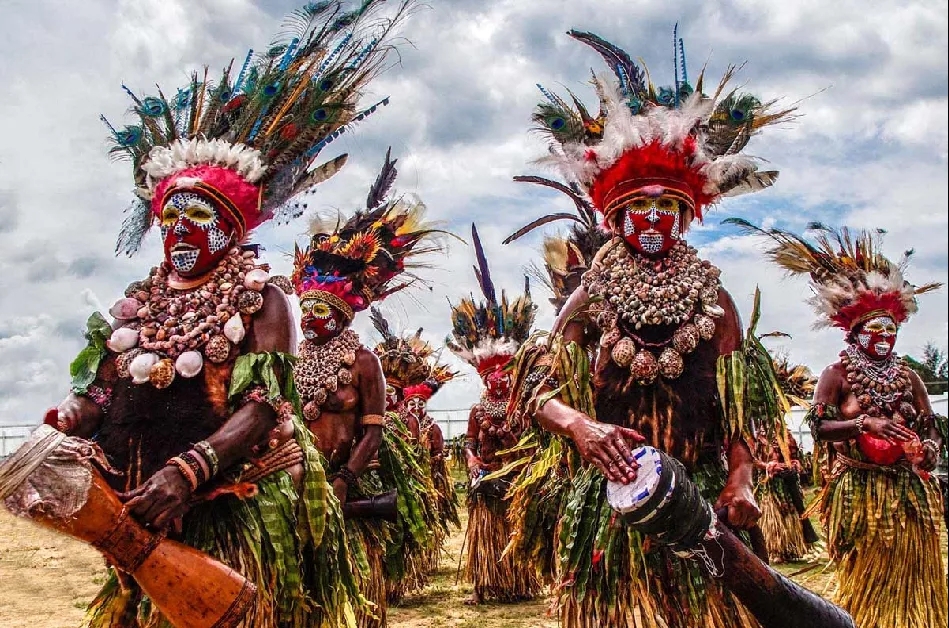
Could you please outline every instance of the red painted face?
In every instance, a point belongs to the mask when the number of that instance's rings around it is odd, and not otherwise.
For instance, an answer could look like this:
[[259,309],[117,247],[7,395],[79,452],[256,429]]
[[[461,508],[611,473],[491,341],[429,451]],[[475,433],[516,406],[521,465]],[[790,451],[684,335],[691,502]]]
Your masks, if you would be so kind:
[[398,391],[394,386],[388,385],[386,387],[386,407],[387,411],[394,411],[398,406],[400,402]]
[[498,370],[490,373],[485,380],[488,396],[493,399],[505,399],[509,397],[510,391],[510,375],[503,371]]
[[861,325],[856,336],[858,348],[870,358],[876,360],[883,360],[891,355],[897,338],[898,328],[895,322],[890,316],[881,315],[868,320]]
[[308,298],[302,300],[300,304],[301,310],[301,328],[306,339],[315,341],[332,339],[342,333],[347,327],[349,322],[345,314],[335,307],[319,299]]
[[624,209],[620,210],[615,228],[633,250],[645,255],[656,256],[666,254],[681,238],[681,201],[676,195],[669,193],[661,186],[649,186],[642,190],[641,194],[631,198]]
[[162,209],[160,221],[165,259],[180,277],[199,277],[211,271],[226,255],[234,238],[235,231],[232,225],[222,218],[214,202],[200,194],[190,191],[180,191],[170,195]]

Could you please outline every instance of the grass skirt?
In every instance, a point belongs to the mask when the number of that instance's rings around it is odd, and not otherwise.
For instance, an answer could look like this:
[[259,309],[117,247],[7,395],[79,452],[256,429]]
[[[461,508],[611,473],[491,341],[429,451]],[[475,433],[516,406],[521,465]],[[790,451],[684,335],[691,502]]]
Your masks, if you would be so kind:
[[[562,628],[594,628],[605,626],[621,628],[749,628],[758,626],[757,621],[731,594],[720,587],[717,581],[707,577],[697,561],[680,558],[666,548],[651,547],[648,541],[616,519],[606,499],[606,481],[594,468],[584,468],[577,473],[566,497],[566,507],[558,534],[559,599]],[[709,475],[694,477],[704,494],[717,493],[718,482],[708,482]]]
[[382,628],[386,625],[388,605],[387,600],[387,586],[385,574],[385,546],[388,535],[387,524],[380,521],[365,520],[347,522],[347,538],[351,556],[357,564],[356,569],[359,591],[369,604],[358,610],[356,616],[358,628]]
[[852,615],[858,628],[926,628],[946,625],[949,620],[946,569],[941,553],[940,536],[943,525],[942,501],[936,478],[924,480],[905,467],[891,467],[884,470],[849,468],[839,463],[821,498],[822,518],[826,530],[830,555],[837,565],[836,603]]
[[[181,541],[214,557],[238,571],[257,585],[257,603],[242,624],[246,628],[328,628],[355,626],[354,608],[358,600],[356,581],[351,571],[340,507],[329,489],[322,466],[305,429],[297,429],[297,440],[306,455],[306,469],[301,490],[297,490],[289,473],[279,470],[258,482],[258,495],[248,499],[225,495],[196,506],[184,517]],[[92,628],[173,628],[129,577],[119,577],[114,568],[110,568],[106,584],[88,608],[83,625]]]
[[475,594],[483,601],[489,600],[511,602],[530,599],[536,596],[540,587],[533,570],[527,565],[517,563],[513,555],[503,553],[509,541],[509,525],[506,519],[506,504],[499,498],[476,495],[469,499],[469,515],[466,542],[468,549],[465,574],[467,579],[473,584]]
[[760,482],[755,493],[762,514],[758,524],[764,536],[770,560],[776,562],[785,562],[799,560],[808,552],[808,544],[805,542],[801,518],[794,505],[785,493],[781,479],[772,479]]

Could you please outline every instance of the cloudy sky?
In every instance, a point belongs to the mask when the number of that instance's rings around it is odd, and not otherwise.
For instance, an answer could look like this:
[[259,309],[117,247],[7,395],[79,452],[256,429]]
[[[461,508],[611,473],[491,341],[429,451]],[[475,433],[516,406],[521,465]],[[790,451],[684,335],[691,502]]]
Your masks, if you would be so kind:
[[[700,252],[723,269],[723,279],[747,320],[755,285],[764,291],[761,331],[782,330],[794,338],[773,347],[820,371],[843,346],[839,332],[812,332],[806,285],[766,265],[755,243],[719,222],[728,215],[799,230],[810,220],[887,229],[886,251],[894,257],[912,247],[916,252],[911,281],[947,280],[947,5],[943,1],[683,0],[546,0],[433,0],[404,25],[401,64],[373,84],[365,101],[388,94],[392,103],[335,145],[352,156],[343,172],[321,187],[310,208],[350,210],[359,207],[389,145],[399,160],[398,190],[421,195],[433,217],[463,236],[476,220],[488,250],[496,283],[516,292],[525,268],[539,257],[540,232],[505,248],[500,240],[533,217],[573,207],[565,197],[511,181],[516,174],[546,174],[531,162],[544,152],[540,139],[529,132],[531,110],[540,98],[534,83],[557,89],[567,86],[589,99],[589,68],[603,69],[596,53],[564,35],[569,28],[594,31],[645,61],[656,84],[672,83],[672,27],[678,21],[693,76],[707,59],[709,77],[718,78],[727,64],[748,61],[738,79],[760,97],[800,103],[801,119],[756,137],[747,149],[783,172],[774,189],[720,204],[689,236]],[[119,123],[128,104],[121,83],[145,94],[157,83],[171,93],[199,66],[221,67],[250,48],[263,49],[297,0],[87,0],[81,3],[46,0],[6,0],[0,32],[0,184],[0,424],[32,423],[68,389],[68,363],[82,345],[81,330],[89,312],[110,304],[130,281],[143,277],[162,255],[156,233],[134,259],[112,257],[114,240],[132,189],[128,163],[109,163],[100,112]],[[397,329],[424,327],[427,338],[440,343],[449,329],[448,302],[475,290],[472,248],[455,243],[426,276],[431,286],[386,302],[383,306]],[[944,291],[921,297],[921,313],[902,330],[897,350],[917,355],[928,340],[947,348],[947,299]],[[257,234],[277,272],[289,271],[287,252],[303,226],[264,227]],[[462,407],[476,399],[478,379],[471,374],[442,391],[432,404],[442,409]],[[542,288],[536,287],[539,327],[548,327],[553,317]],[[363,314],[356,326],[366,340],[376,340]]]

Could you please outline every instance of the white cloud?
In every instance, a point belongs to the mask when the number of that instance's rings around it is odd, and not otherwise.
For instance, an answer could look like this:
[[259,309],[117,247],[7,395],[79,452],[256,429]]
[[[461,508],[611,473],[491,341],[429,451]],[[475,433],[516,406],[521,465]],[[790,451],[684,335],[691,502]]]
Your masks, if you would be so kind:
[[[746,320],[755,284],[764,291],[761,331],[782,330],[794,336],[784,344],[793,358],[818,370],[842,348],[837,331],[812,332],[805,281],[785,279],[765,262],[753,243],[718,223],[729,214],[800,230],[810,220],[888,229],[887,253],[916,248],[912,280],[947,280],[947,47],[949,11],[944,3],[881,1],[870,12],[862,1],[685,0],[672,7],[668,2],[584,1],[451,0],[418,12],[403,29],[414,45],[401,48],[401,64],[372,85],[366,100],[390,94],[391,103],[333,146],[352,155],[346,168],[308,201],[312,209],[355,208],[362,202],[388,145],[399,160],[398,190],[420,194],[433,216],[466,238],[471,221],[478,222],[498,286],[520,290],[524,268],[538,258],[540,233],[505,247],[499,241],[526,221],[553,210],[570,210],[570,201],[511,181],[512,175],[542,172],[530,162],[544,153],[541,140],[529,131],[537,81],[554,90],[565,85],[590,101],[589,68],[603,68],[595,53],[563,34],[569,27],[596,32],[646,60],[655,82],[671,83],[671,26],[679,21],[693,79],[708,58],[708,76],[715,80],[728,62],[748,61],[739,78],[754,93],[800,103],[801,119],[756,137],[749,149],[783,172],[775,189],[751,198],[724,202],[691,237],[722,272]],[[121,125],[128,102],[121,83],[144,95],[158,82],[168,94],[206,63],[213,69],[242,60],[247,48],[263,49],[297,0],[208,0],[89,0],[80,4],[40,0],[7,7],[0,30],[0,79],[7,88],[0,104],[0,407],[0,422],[34,421],[68,386],[67,364],[82,344],[82,322],[99,301],[107,307],[129,281],[142,277],[162,254],[154,235],[135,259],[111,258],[122,210],[131,198],[129,165],[109,164],[99,112]],[[472,248],[453,243],[450,254],[431,260],[438,268],[426,274],[432,286],[396,297],[384,304],[399,328],[425,327],[425,338],[440,343],[448,332],[448,302],[475,290]],[[921,313],[901,332],[899,350],[918,354],[926,340],[948,345],[946,292],[921,297]],[[293,239],[305,229],[302,225],[261,228],[259,235],[277,269],[287,272]],[[459,366],[469,377],[449,386],[434,399],[435,407],[459,407],[474,401],[479,385],[470,368]],[[535,287],[539,326],[549,326],[552,316],[541,286]],[[363,316],[356,325],[366,340],[376,340]]]

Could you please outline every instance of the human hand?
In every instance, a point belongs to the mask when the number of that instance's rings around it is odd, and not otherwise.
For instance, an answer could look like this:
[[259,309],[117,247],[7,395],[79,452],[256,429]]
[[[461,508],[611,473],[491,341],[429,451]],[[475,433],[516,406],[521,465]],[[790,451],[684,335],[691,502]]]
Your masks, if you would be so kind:
[[340,503],[342,505],[346,503],[348,495],[348,485],[344,479],[340,478],[337,478],[333,480],[332,486],[334,494]]
[[777,475],[787,469],[787,466],[780,462],[774,461],[769,461],[766,466],[766,472],[769,478],[773,477]]
[[570,431],[570,436],[576,445],[582,458],[595,465],[608,480],[628,484],[636,479],[639,465],[634,460],[628,441],[637,444],[644,442],[645,438],[635,430],[610,424],[597,422],[584,418],[574,423]]
[[149,526],[160,529],[164,528],[186,513],[189,507],[188,501],[191,495],[191,488],[181,472],[175,466],[165,466],[140,486],[128,492],[118,494],[119,498],[125,503],[125,507],[142,522]]
[[729,481],[719,496],[714,506],[716,511],[727,507],[727,519],[730,526],[741,529],[747,529],[753,527],[761,516],[761,512],[757,505],[750,487],[743,485],[735,485]]
[[801,462],[795,459],[791,461],[790,466],[795,472],[800,473],[802,472],[802,467]]
[[69,394],[57,407],[48,409],[44,417],[44,423],[64,433],[69,434],[73,433],[81,423],[83,417],[87,415],[97,407],[92,401],[85,397],[73,394]]
[[907,441],[917,438],[916,434],[910,429],[903,424],[886,418],[865,416],[863,422],[864,431],[874,436],[892,441]]
[[469,478],[473,480],[479,475],[481,468],[481,461],[478,457],[473,457],[469,459],[467,466],[468,470]]

